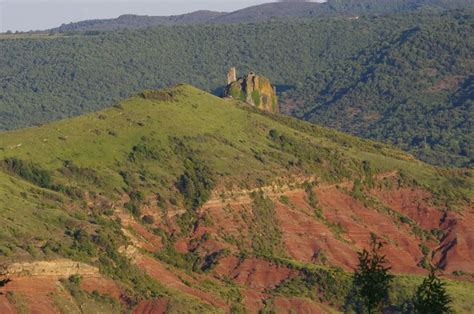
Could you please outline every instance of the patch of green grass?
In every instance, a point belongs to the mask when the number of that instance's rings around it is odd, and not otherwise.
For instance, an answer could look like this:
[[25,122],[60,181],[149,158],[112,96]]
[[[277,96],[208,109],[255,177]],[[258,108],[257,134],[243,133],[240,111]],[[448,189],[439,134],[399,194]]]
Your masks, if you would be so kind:
[[[399,311],[410,308],[413,296],[414,296],[416,289],[422,282],[424,277],[415,275],[401,275],[395,277],[394,282],[390,291],[390,303],[394,304]],[[448,293],[453,299],[452,307],[455,313],[471,313],[474,309],[474,284],[471,283],[453,280],[443,279],[447,284],[446,288]]]
[[378,166],[381,171],[399,170],[400,176],[400,180],[409,181],[411,186],[416,185],[433,193],[435,205],[448,209],[459,210],[474,199],[474,174],[472,170],[468,169],[444,169],[429,165],[422,162],[411,159],[398,159],[369,152],[356,152],[355,154],[367,160]]
[[6,296],[8,300],[14,307],[19,314],[27,314],[31,311],[29,311],[28,302],[26,298],[22,294],[10,291],[6,293]]
[[252,250],[256,255],[263,256],[283,256],[285,251],[283,247],[282,234],[276,218],[275,207],[272,201],[261,193],[254,193],[253,197],[252,216],[246,221],[249,226],[251,239],[252,239]]
[[[321,302],[327,302],[336,308],[343,309],[350,300],[346,298],[349,294],[352,288],[352,275],[344,271],[328,267],[302,263],[294,260],[279,258],[272,258],[271,261],[277,264],[283,265],[301,272],[299,275],[283,282],[273,290],[269,291],[272,295],[292,297],[304,297]],[[422,282],[424,277],[417,275],[396,275],[390,289],[388,304],[390,304],[390,310],[397,312],[408,312],[413,309],[412,305],[413,297],[417,288]],[[453,300],[452,306],[455,313],[471,313],[474,308],[474,284],[472,283],[447,279],[443,279],[447,284],[447,289],[449,294]]]
[[199,283],[198,288],[204,291],[209,292],[215,295],[217,295],[223,300],[229,304],[231,304],[236,307],[242,306],[243,297],[241,293],[240,289],[236,284],[229,280],[225,280],[219,281],[212,279],[206,279]]
[[260,94],[258,90],[254,90],[256,91],[253,91],[251,97],[252,95],[252,99],[255,105],[255,106],[259,107],[261,103],[261,98]]
[[110,297],[105,295],[101,295],[98,291],[94,291],[91,293],[86,292],[80,288],[80,279],[77,279],[77,277],[71,277],[68,279],[62,280],[61,283],[70,294],[79,308],[81,312],[86,313],[120,313],[125,312],[120,303],[120,302]]
[[191,253],[184,254],[176,251],[173,246],[166,246],[165,248],[161,249],[154,254],[155,258],[159,259],[165,263],[177,268],[179,268],[188,271],[198,270],[199,264],[198,265],[199,259],[199,255]]

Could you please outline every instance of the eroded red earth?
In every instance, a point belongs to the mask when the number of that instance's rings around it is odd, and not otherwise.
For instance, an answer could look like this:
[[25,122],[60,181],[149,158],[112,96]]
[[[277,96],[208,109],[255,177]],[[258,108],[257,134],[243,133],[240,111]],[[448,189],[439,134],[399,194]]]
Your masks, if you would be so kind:
[[[267,193],[275,205],[275,219],[281,232],[281,245],[287,257],[299,262],[338,266],[350,272],[357,264],[357,251],[369,247],[372,233],[385,241],[384,251],[395,273],[426,273],[421,264],[424,255],[420,246],[422,243],[431,249],[428,259],[443,268],[448,275],[457,270],[474,274],[474,208],[467,208],[459,213],[450,212],[445,213],[432,204],[430,193],[417,188],[398,187],[395,183],[393,188],[374,188],[368,192],[376,205],[365,204],[350,195],[351,183],[347,182],[337,185],[324,185],[314,188],[318,202],[317,209],[309,205],[307,192],[302,189],[288,189],[280,193]],[[225,200],[215,197],[202,207],[199,214],[211,217],[213,224],[198,222],[189,236],[177,240],[173,246],[176,252],[183,254],[194,251],[205,257],[225,249],[230,253],[217,259],[212,270],[192,275],[153,258],[152,254],[164,247],[163,239],[152,232],[151,228],[158,227],[169,231],[156,214],[154,226],[145,226],[123,211],[117,211],[134,247],[139,248],[133,259],[137,266],[165,287],[198,299],[227,313],[233,303],[218,293],[201,288],[203,281],[231,281],[241,292],[241,302],[250,313],[256,313],[265,307],[271,298],[272,309],[279,313],[328,313],[328,306],[305,298],[274,297],[270,292],[284,282],[299,275],[299,271],[264,259],[243,255],[237,258],[240,248],[252,248],[251,230],[248,223],[252,218],[252,198],[247,195]],[[42,313],[58,313],[51,295],[61,293],[57,279],[20,277],[0,289],[0,313],[14,313],[18,310],[6,296],[7,291],[11,291],[24,296],[31,312]],[[81,287],[88,292],[96,290],[122,302],[122,290],[113,280],[92,277],[83,279]],[[134,313],[164,313],[169,306],[171,300],[165,296],[152,300],[143,301],[134,308]],[[153,208],[146,208],[146,213],[153,216]],[[411,223],[402,220],[400,216],[407,217]],[[426,238],[426,234],[436,234],[440,237],[431,236]],[[280,200],[282,195],[287,196],[285,201]],[[173,224],[173,233],[179,227]],[[391,174],[384,177],[390,179]]]

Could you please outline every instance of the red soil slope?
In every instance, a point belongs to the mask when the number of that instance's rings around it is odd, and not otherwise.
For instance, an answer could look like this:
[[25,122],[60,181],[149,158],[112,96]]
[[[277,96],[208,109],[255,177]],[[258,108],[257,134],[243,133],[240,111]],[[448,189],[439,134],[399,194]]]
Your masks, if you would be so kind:
[[[265,191],[275,205],[275,220],[281,233],[281,246],[285,256],[299,262],[338,266],[349,271],[356,267],[358,251],[369,246],[372,233],[385,241],[384,252],[396,273],[425,273],[420,263],[424,257],[420,244],[428,246],[433,251],[427,257],[431,262],[440,265],[448,275],[454,271],[474,272],[474,208],[467,208],[461,213],[445,213],[432,204],[430,194],[418,188],[399,187],[394,183],[392,188],[377,187],[369,191],[371,202],[364,202],[356,199],[351,195],[352,182],[344,182],[338,185],[322,185],[314,188],[318,202],[315,209],[309,204],[307,192],[303,189],[285,188],[280,192],[268,187]],[[327,313],[327,306],[308,299],[274,297],[268,292],[301,273],[297,270],[275,264],[262,258],[238,256],[242,247],[251,252],[253,238],[250,223],[253,213],[253,199],[246,193],[235,193],[238,197],[223,200],[216,196],[203,206],[197,215],[210,217],[213,223],[198,221],[190,234],[177,240],[173,248],[180,253],[196,252],[204,261],[207,256],[225,249],[229,252],[216,260],[213,269],[204,273],[190,274],[165,264],[150,255],[164,247],[163,239],[153,233],[151,229],[157,227],[179,233],[179,228],[175,220],[182,211],[177,210],[168,216],[166,225],[154,212],[155,208],[147,207],[143,212],[156,218],[153,225],[145,225],[138,222],[117,205],[116,216],[121,219],[125,234],[129,237],[133,250],[126,250],[134,263],[158,282],[170,289],[199,299],[208,304],[224,311],[229,311],[232,303],[217,293],[200,288],[200,284],[206,280],[232,281],[241,292],[243,304],[250,313],[256,313],[270,304],[277,313]],[[51,313],[58,312],[51,297],[52,293],[60,293],[57,278],[20,277],[0,290],[0,313],[15,313],[15,306],[4,296],[7,291],[18,292],[26,297],[30,311],[40,313]],[[83,289],[90,292],[95,290],[121,301],[122,293],[119,286],[111,280],[91,277],[84,279],[81,285]],[[134,313],[163,313],[171,300],[160,298],[142,302],[135,308]],[[438,230],[439,238],[425,239],[420,232],[426,236],[432,234],[432,230]],[[377,178],[389,180],[396,174],[391,173]],[[411,222],[407,223],[400,216],[408,217]],[[280,198],[286,195],[285,202]]]
[[164,298],[159,298],[159,299],[143,301],[134,309],[133,313],[136,314],[157,314],[166,313],[166,310],[168,306],[169,301]]
[[0,307],[0,313],[9,313],[9,311],[13,309],[17,310],[15,304],[12,304],[5,296],[6,294],[11,293],[22,299],[22,306],[25,306],[29,313],[60,313],[54,304],[54,301],[51,295],[57,293],[65,294],[59,288],[57,278],[53,277],[11,277],[12,281],[2,288],[0,289],[0,293],[2,293],[2,301]]
[[15,308],[9,301],[5,295],[0,295],[0,313],[7,314],[16,314],[17,312]]

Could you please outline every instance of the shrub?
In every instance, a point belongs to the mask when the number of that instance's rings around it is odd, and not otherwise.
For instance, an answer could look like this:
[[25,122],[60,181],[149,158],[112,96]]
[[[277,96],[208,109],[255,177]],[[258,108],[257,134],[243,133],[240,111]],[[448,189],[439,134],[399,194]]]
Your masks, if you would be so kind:
[[319,202],[317,198],[317,196],[312,187],[309,183],[305,188],[307,194],[308,200],[308,204],[314,209],[319,209]]
[[406,224],[411,224],[411,222],[412,222],[410,218],[404,215],[401,215],[399,218],[401,223]]
[[450,313],[451,309],[450,305],[452,301],[446,290],[445,284],[440,278],[436,276],[436,270],[432,267],[430,273],[428,276],[418,288],[415,296],[414,305],[415,309],[415,313],[424,314],[437,314]]
[[171,197],[169,200],[170,204],[175,205],[173,206],[177,206],[178,204],[178,202],[176,198],[175,197]]
[[185,172],[178,178],[177,187],[182,194],[185,200],[185,204],[188,209],[197,209],[208,200],[211,191],[214,185],[214,181],[208,167],[201,161],[195,158],[190,158],[185,161]]
[[16,158],[5,158],[2,164],[3,168],[10,172],[15,174],[26,180],[43,188],[49,188],[52,183],[52,177],[50,173],[46,170],[41,169],[36,165],[30,162],[21,160]]
[[154,224],[155,220],[153,216],[149,215],[146,215],[142,217],[142,221],[147,224]]
[[421,249],[423,255],[426,256],[430,253],[431,250],[430,249],[425,243],[421,243],[420,245],[420,249]]
[[140,96],[145,99],[149,99],[163,101],[169,101],[173,100],[174,96],[173,92],[168,90],[149,90],[141,93]]
[[284,254],[282,243],[282,234],[276,218],[275,206],[271,200],[263,195],[263,193],[252,193],[253,201],[252,211],[253,213],[252,218],[247,221],[250,227],[250,231],[252,239],[252,247],[255,254],[259,256],[272,256],[276,254]]
[[155,257],[164,262],[175,267],[191,271],[196,270],[195,264],[196,266],[199,261],[199,256],[193,253],[189,253],[183,254],[176,251],[173,246],[169,245],[171,246],[167,246],[155,253]]
[[95,170],[89,168],[76,166],[72,161],[69,160],[65,161],[63,167],[59,171],[64,175],[68,177],[73,177],[80,180],[93,183],[98,186],[103,185],[103,180],[99,176]]
[[131,201],[135,202],[139,202],[144,200],[145,197],[144,196],[143,192],[134,190],[136,191],[129,192],[129,196],[131,200]]
[[71,275],[68,279],[69,283],[70,283],[77,286],[80,285],[81,281],[82,281],[82,277],[79,275]]
[[133,147],[131,152],[129,153],[128,160],[132,162],[136,162],[139,160],[157,160],[159,157],[157,151],[144,141],[142,140],[143,141]]
[[124,207],[130,211],[135,217],[139,217],[141,215],[141,211],[139,207],[136,203],[132,202],[127,202],[129,203],[124,204]]

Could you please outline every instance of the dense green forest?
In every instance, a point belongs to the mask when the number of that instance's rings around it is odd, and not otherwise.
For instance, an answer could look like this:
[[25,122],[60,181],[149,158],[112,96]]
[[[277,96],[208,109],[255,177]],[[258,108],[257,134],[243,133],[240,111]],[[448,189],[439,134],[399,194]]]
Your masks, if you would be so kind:
[[279,21],[255,24],[166,27],[134,31],[127,30],[107,33],[93,32],[76,35],[33,36],[25,35],[0,37],[0,129],[5,130],[33,125],[106,107],[145,88],[159,88],[181,82],[186,82],[215,93],[220,93],[228,67],[236,66],[240,73],[253,70],[270,78],[281,94],[283,111],[308,120],[363,136],[391,142],[429,162],[442,165],[467,166],[473,164],[472,93],[474,12],[469,10],[440,13],[429,12],[354,19],[342,17]]
[[291,101],[300,105],[286,110],[296,116],[365,137],[394,143],[403,149],[413,152],[421,159],[435,164],[472,165],[474,153],[473,133],[474,118],[473,103],[474,97],[473,52],[474,44],[472,15],[459,15],[455,20],[445,21],[434,20],[418,25],[396,34],[391,34],[376,44],[369,47],[354,55],[351,63],[346,60],[333,64],[335,68],[328,72],[321,72],[309,77],[293,91],[284,96]]
[[473,1],[465,0],[330,0],[323,2],[295,1],[289,1],[273,2],[247,8],[225,15],[215,18],[210,22],[219,23],[254,22],[272,18],[301,17],[342,16],[367,15],[405,13],[420,11],[442,11],[448,9],[456,9],[474,7]]

